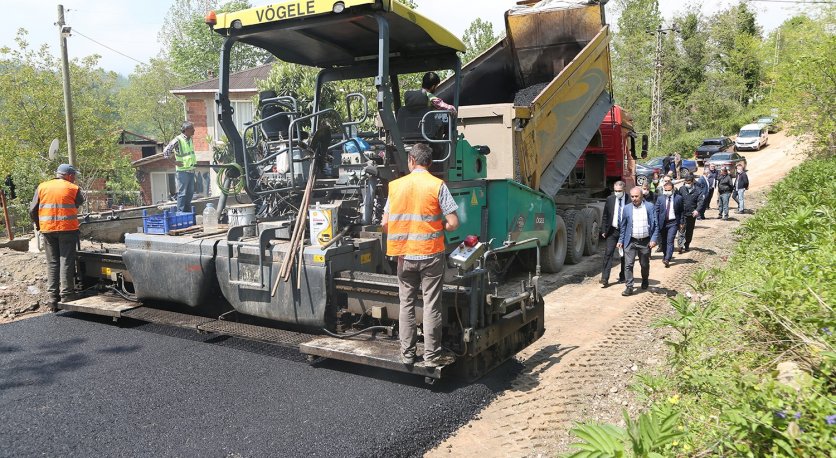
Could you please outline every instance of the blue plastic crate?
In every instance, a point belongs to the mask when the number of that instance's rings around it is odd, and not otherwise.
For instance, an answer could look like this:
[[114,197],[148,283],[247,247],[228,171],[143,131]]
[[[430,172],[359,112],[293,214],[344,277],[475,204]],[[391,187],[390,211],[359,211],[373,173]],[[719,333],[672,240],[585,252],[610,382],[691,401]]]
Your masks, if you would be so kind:
[[194,210],[192,206],[192,212],[170,212],[166,210],[163,214],[151,215],[147,215],[147,211],[143,209],[143,232],[147,234],[167,234],[170,230],[186,228],[196,224],[196,220]]

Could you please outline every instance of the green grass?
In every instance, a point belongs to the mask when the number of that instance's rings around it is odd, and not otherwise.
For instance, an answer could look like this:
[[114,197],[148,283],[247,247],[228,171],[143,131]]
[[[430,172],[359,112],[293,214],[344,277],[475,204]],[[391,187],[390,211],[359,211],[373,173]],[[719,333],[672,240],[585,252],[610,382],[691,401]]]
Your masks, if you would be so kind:
[[[836,352],[833,347],[836,318],[833,308],[836,289],[836,158],[805,161],[770,191],[767,204],[738,230],[741,241],[723,269],[698,271],[689,283],[696,293],[692,299],[681,296],[672,300],[674,313],[657,324],[673,328],[668,342],[671,348],[666,369],[640,377],[636,387],[641,398],[653,403],[655,408],[674,406],[683,435],[675,440],[659,441],[654,449],[636,453],[632,456],[721,456],[836,457]],[[634,444],[624,450],[636,450]],[[633,442],[622,435],[621,440]]]

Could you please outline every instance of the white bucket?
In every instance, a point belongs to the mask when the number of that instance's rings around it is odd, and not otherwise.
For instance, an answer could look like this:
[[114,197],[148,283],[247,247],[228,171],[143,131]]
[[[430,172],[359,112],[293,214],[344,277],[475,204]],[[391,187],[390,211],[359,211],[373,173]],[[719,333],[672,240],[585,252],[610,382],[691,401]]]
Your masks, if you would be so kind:
[[255,236],[255,204],[244,204],[242,205],[233,205],[227,207],[229,227],[240,226],[245,226],[244,231],[244,236]]

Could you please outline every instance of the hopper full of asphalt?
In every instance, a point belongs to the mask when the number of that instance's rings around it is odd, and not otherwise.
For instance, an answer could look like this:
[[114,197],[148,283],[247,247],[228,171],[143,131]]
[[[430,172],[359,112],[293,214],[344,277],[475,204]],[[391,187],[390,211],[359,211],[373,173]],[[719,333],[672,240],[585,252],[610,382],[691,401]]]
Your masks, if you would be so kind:
[[0,425],[0,456],[419,456],[477,414],[503,388],[518,369],[516,362],[505,364],[485,379],[470,385],[445,384],[430,389],[417,377],[331,361],[308,365],[295,350],[220,336],[202,335],[192,331],[130,321],[119,327],[101,319],[66,312],[0,325]]

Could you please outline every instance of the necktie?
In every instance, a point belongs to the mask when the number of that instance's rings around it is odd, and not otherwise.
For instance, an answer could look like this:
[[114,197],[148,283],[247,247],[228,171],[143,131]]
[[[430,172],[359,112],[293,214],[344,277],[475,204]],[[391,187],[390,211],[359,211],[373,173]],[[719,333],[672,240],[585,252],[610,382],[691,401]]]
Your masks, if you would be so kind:
[[665,216],[666,220],[670,220],[669,213],[671,204],[672,196],[673,195],[669,196],[668,197],[665,209]]

